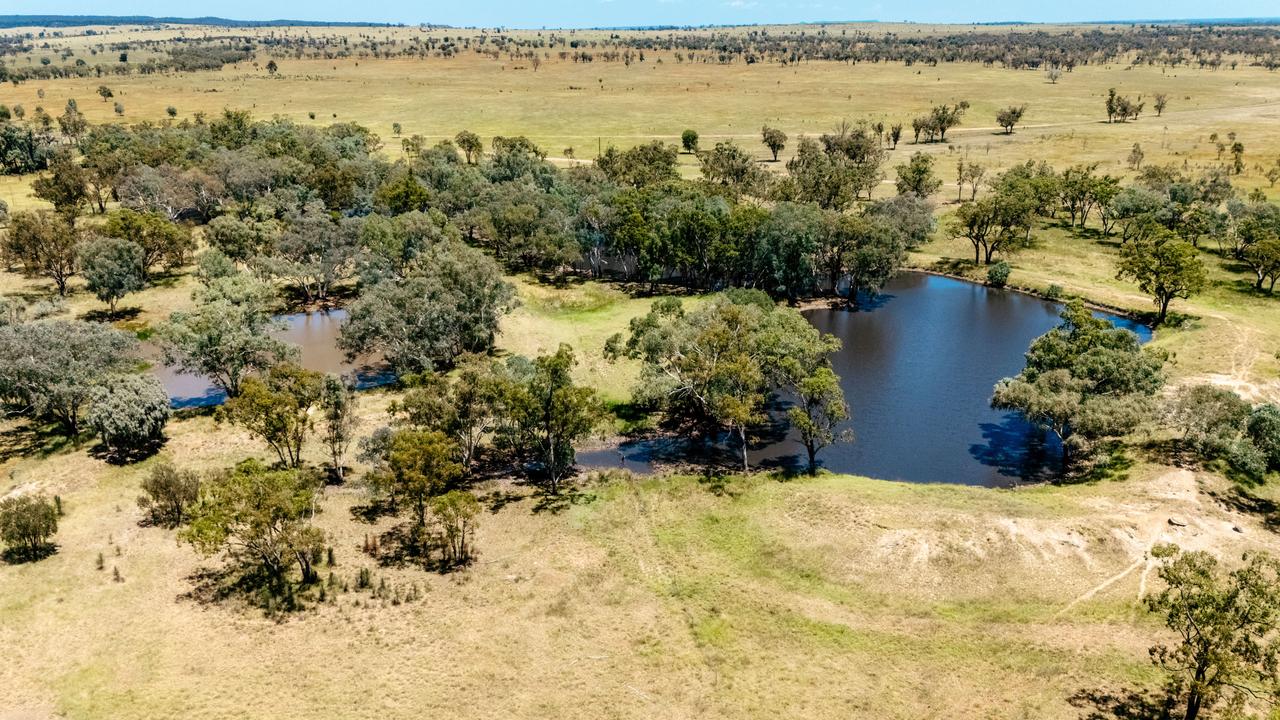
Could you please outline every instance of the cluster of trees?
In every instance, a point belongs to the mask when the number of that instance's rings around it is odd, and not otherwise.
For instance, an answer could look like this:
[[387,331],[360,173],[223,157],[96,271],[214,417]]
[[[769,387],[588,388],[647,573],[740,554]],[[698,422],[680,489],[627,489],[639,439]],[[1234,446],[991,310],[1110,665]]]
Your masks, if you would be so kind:
[[78,439],[86,421],[100,435],[105,446],[115,455],[126,457],[153,449],[161,440],[169,414],[168,396],[154,377],[133,374],[140,363],[135,337],[100,323],[82,321],[48,320],[44,321],[21,321],[0,326],[0,400],[22,413],[57,423],[68,437]]
[[1249,481],[1261,481],[1269,471],[1280,471],[1280,406],[1268,402],[1254,406],[1230,389],[1212,385],[1190,385],[1180,388],[1167,402],[1164,409],[1166,423],[1180,433],[1180,442],[1185,449],[1208,462],[1220,462]]
[[1061,325],[1033,341],[1026,354],[1026,367],[1015,377],[1002,379],[994,388],[991,403],[994,408],[1016,411],[1033,424],[1054,435],[1061,443],[1063,451],[1062,471],[1066,473],[1083,464],[1109,442],[1127,435],[1155,413],[1155,394],[1163,387],[1165,355],[1158,350],[1142,346],[1134,332],[1113,326],[1108,320],[1097,318],[1077,299],[1063,308]]
[[[109,307],[146,282],[154,267],[185,262],[191,249],[189,224],[207,224],[205,235],[216,254],[200,259],[209,272],[248,270],[283,283],[303,302],[327,302],[335,286],[357,281],[373,307],[397,294],[416,293],[450,271],[439,266],[493,268],[483,256],[468,253],[462,243],[487,250],[506,267],[558,273],[584,263],[597,273],[614,272],[630,279],[683,282],[698,287],[745,285],[791,299],[832,283],[833,256],[828,252],[818,274],[819,237],[841,223],[833,216],[869,194],[883,177],[884,140],[875,128],[846,126],[816,139],[802,139],[786,179],[774,181],[739,147],[724,142],[700,154],[705,179],[697,183],[678,180],[675,148],[656,143],[604,154],[596,165],[559,171],[545,161],[544,152],[524,138],[494,138],[489,152],[472,132],[431,147],[407,137],[411,158],[394,164],[380,158],[377,138],[358,126],[302,127],[283,120],[252,122],[246,113],[227,112],[217,119],[132,127],[100,126],[81,130],[78,143],[84,162],[56,157],[37,191],[56,205],[56,213],[17,213],[7,243],[8,255],[30,273],[48,276],[64,291],[69,278],[82,273]],[[896,234],[907,248],[923,240],[929,229],[930,209],[921,196],[869,204],[860,215],[869,234]],[[80,212],[101,212],[112,197],[123,205],[102,223],[78,222]],[[938,186],[932,179],[903,185],[904,194],[919,196]],[[379,349],[377,341],[359,339],[353,326],[352,351]],[[507,303],[499,286],[490,282],[495,313]],[[811,277],[788,268],[800,255]],[[465,351],[475,350],[473,338],[450,341]],[[773,209],[748,200],[760,196],[778,201]],[[102,241],[98,234],[134,244]]]
[[839,349],[839,339],[819,332],[794,309],[777,306],[766,293],[750,290],[732,290],[717,294],[691,312],[676,298],[657,300],[647,315],[632,320],[628,333],[612,336],[605,345],[606,358],[630,357],[643,361],[640,380],[633,393],[633,402],[663,412],[664,422],[672,429],[736,446],[744,471],[749,469],[748,454],[751,434],[770,420],[765,408],[770,398],[779,393],[794,401],[787,418],[798,431],[807,454],[809,473],[817,472],[817,453],[825,446],[848,437],[837,428],[850,416],[838,378],[829,365],[829,355]]

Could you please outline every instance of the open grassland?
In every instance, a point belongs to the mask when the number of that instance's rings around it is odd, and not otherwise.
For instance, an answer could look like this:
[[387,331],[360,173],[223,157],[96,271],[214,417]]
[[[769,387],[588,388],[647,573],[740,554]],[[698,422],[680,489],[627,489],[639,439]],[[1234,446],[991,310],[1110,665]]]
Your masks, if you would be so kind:
[[[0,87],[0,103],[58,111],[73,97],[91,122],[163,120],[170,105],[185,119],[198,112],[215,115],[225,108],[252,110],[259,117],[278,115],[306,123],[359,122],[379,133],[392,156],[401,152],[391,125],[400,123],[403,134],[443,140],[465,127],[483,136],[526,134],[556,158],[572,147],[577,158],[589,158],[608,145],[628,146],[656,138],[675,142],[686,127],[700,131],[704,147],[725,138],[741,143],[763,159],[769,155],[758,139],[763,124],[780,128],[793,137],[785,161],[798,136],[829,132],[840,120],[904,122],[907,142],[897,148],[895,163],[917,149],[946,156],[944,176],[960,154],[997,169],[1032,158],[1061,165],[1098,161],[1106,172],[1123,173],[1126,153],[1134,142],[1143,143],[1147,163],[1174,163],[1191,169],[1218,163],[1218,152],[1207,136],[1235,131],[1246,148],[1247,173],[1238,182],[1245,189],[1268,185],[1260,170],[1280,157],[1280,82],[1276,73],[1255,67],[1210,69],[1083,65],[1051,84],[1042,73],[954,62],[932,67],[885,63],[722,64],[677,62],[672,53],[647,52],[645,63],[576,63],[553,56],[535,70],[525,62],[465,52],[454,58],[405,58],[279,59],[280,71],[273,76],[265,70],[267,55],[219,71],[40,81]],[[910,120],[936,103],[971,102],[964,124],[950,133],[946,144],[912,145]],[[1138,122],[1107,125],[1102,102],[1112,86],[1122,94],[1148,99],[1148,111]],[[1000,135],[993,119],[998,107],[1027,104],[1024,127],[1012,136]],[[1149,107],[1155,92],[1169,95],[1169,109],[1158,119]],[[109,35],[63,39],[67,44],[106,42]],[[105,83],[116,93],[112,102],[100,100],[95,90]],[[415,30],[369,30],[373,36]],[[114,114],[113,101],[123,103],[125,115]],[[694,172],[695,159],[685,156],[688,171]]]
[[[1145,649],[1161,632],[1136,604],[1153,575],[1144,553],[1153,542],[1170,540],[1227,554],[1275,543],[1258,519],[1226,509],[1205,492],[1222,490],[1220,479],[1139,465],[1126,482],[1002,491],[892,483],[840,476],[786,482],[760,476],[707,485],[690,478],[589,480],[566,509],[541,512],[527,488],[496,483],[477,488],[492,506],[481,518],[479,562],[464,572],[443,577],[410,567],[381,567],[359,551],[365,535],[387,530],[392,520],[363,523],[351,511],[367,499],[357,486],[330,488],[318,519],[336,550],[335,574],[352,583],[361,566],[398,595],[416,587],[420,599],[398,603],[357,590],[277,623],[230,601],[208,602],[197,591],[200,569],[213,567],[160,528],[142,527],[134,499],[149,464],[111,468],[79,448],[44,457],[4,455],[5,491],[36,486],[62,496],[66,509],[53,558],[0,571],[0,643],[7,651],[0,673],[0,717],[148,718],[185,716],[278,718],[321,715],[334,718],[406,717],[439,712],[461,717],[876,718],[1068,718],[1109,703],[1107,695],[1154,683]],[[172,423],[167,452],[192,467],[220,467],[260,450],[248,437],[201,416]],[[380,422],[388,395],[373,392],[362,403],[366,432]]]

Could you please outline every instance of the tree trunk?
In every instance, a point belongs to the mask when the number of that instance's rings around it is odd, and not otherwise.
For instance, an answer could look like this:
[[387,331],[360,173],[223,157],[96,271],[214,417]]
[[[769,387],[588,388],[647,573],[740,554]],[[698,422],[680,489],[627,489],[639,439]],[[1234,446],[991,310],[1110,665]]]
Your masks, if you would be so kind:
[[739,427],[738,432],[741,443],[741,454],[744,473],[749,472],[748,451],[747,437],[745,431],[745,425]]
[[805,443],[808,459],[808,473],[811,477],[816,475],[817,466],[816,465],[816,455],[817,449],[812,442]]
[[1193,690],[1188,695],[1186,710],[1184,716],[1184,720],[1196,720],[1201,706],[1201,697],[1199,691]]

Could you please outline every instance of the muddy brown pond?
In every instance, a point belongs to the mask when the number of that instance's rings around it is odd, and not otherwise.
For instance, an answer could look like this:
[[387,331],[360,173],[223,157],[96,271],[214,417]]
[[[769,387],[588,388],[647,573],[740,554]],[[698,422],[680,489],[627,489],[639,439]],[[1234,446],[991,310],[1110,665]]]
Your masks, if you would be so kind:
[[[892,280],[881,295],[858,310],[810,310],[804,314],[817,328],[843,339],[843,349],[831,358],[853,413],[848,425],[856,440],[826,448],[818,455],[822,465],[831,471],[918,482],[950,482],[1001,487],[1043,477],[1059,461],[1060,447],[1016,414],[992,410],[988,402],[995,382],[1020,370],[1028,343],[1057,324],[1061,305],[1021,294],[926,274],[907,272]],[[302,364],[310,369],[353,375],[359,388],[391,383],[395,376],[378,360],[347,362],[335,343],[346,312],[333,310],[280,316],[283,327],[275,336],[300,346]],[[586,468],[624,468],[643,474],[665,465],[707,461],[736,462],[736,448],[724,448],[710,439],[643,439],[578,453],[579,465]],[[801,468],[803,450],[782,421],[787,405],[783,397],[770,410],[775,423],[755,435],[749,457],[754,466]],[[207,378],[179,373],[158,364],[155,369],[177,408],[219,404],[226,398]],[[1140,323],[1118,316],[1096,313],[1148,340],[1152,332]]]

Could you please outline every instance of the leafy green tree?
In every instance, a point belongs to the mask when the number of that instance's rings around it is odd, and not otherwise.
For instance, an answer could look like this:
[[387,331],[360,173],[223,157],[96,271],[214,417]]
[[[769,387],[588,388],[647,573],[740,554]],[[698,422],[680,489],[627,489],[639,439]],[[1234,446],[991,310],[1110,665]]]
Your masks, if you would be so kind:
[[1152,555],[1163,562],[1157,573],[1166,586],[1161,592],[1145,599],[1149,610],[1164,616],[1167,627],[1176,634],[1176,642],[1151,647],[1152,662],[1169,673],[1168,692],[1183,703],[1183,720],[1196,720],[1201,712],[1221,706],[1234,716],[1249,703],[1260,699],[1272,705],[1280,701],[1280,679],[1276,676],[1280,659],[1280,643],[1276,642],[1277,619],[1280,614],[1280,563],[1266,554],[1245,555],[1243,566],[1225,573],[1215,558],[1205,551],[1184,552],[1172,544],[1154,547]]
[[78,271],[77,237],[72,225],[61,216],[45,212],[17,212],[11,216],[8,233],[3,237],[5,255],[22,263],[24,274],[31,277],[45,277],[54,282],[60,296],[66,297],[69,281]]
[[295,469],[303,464],[302,451],[306,439],[315,426],[311,412],[319,405],[324,389],[324,376],[318,372],[307,370],[292,364],[280,364],[269,369],[262,378],[251,376],[244,380],[237,395],[230,398],[219,410],[218,418],[240,426],[266,443],[276,454],[281,464]]
[[437,431],[405,429],[393,432],[388,442],[385,456],[379,466],[369,477],[373,487],[384,493],[398,506],[407,506],[413,514],[414,530],[421,550],[428,525],[428,512],[432,498],[449,492],[463,478],[463,468],[457,461],[457,446],[450,438]]
[[37,416],[51,418],[60,424],[68,436],[74,438],[79,435],[81,416],[99,386],[112,374],[132,371],[138,361],[136,340],[133,336],[100,323],[77,321],[55,320],[44,322],[19,324],[0,327],[0,396],[30,410]]
[[1275,470],[1280,470],[1280,406],[1273,404],[1261,404],[1253,409],[1248,420],[1247,431],[1252,442],[1261,452],[1269,468]]
[[379,351],[400,374],[420,373],[441,366],[450,366],[464,352],[484,352],[491,348],[500,317],[515,306],[515,292],[493,260],[482,252],[451,241],[432,248],[412,275],[399,282],[385,281],[368,288],[349,308],[349,316],[341,330],[339,345],[350,358]]
[[129,240],[107,237],[95,237],[82,242],[78,246],[79,263],[88,288],[100,300],[107,303],[111,314],[115,314],[119,300],[128,294],[142,289],[145,283],[144,252],[141,246]]
[[551,494],[558,494],[562,482],[577,461],[574,445],[593,432],[602,419],[602,409],[594,389],[575,384],[571,373],[577,362],[569,345],[561,344],[555,353],[536,357],[531,364],[525,362],[508,388],[504,402],[504,409],[509,421],[506,430],[507,442],[518,451],[532,457]]
[[997,111],[996,118],[998,125],[1004,129],[1005,134],[1012,134],[1015,126],[1020,122],[1026,110],[1026,105],[1019,106],[1010,106]]
[[54,548],[50,540],[57,531],[57,511],[53,503],[42,495],[24,494],[0,499],[0,538],[9,546],[6,555],[15,561],[33,561],[50,554]]
[[155,376],[130,374],[111,376],[95,389],[86,418],[87,423],[97,431],[108,451],[118,458],[130,458],[155,448],[162,442],[165,428],[170,416],[170,400],[163,385]]
[[698,132],[692,129],[687,129],[682,132],[681,141],[683,150],[687,153],[696,153],[698,149],[699,136]]
[[677,299],[658,300],[647,315],[632,320],[628,338],[616,334],[606,344],[606,357],[629,356],[643,361],[641,379],[634,392],[635,400],[664,409],[668,421],[691,430],[725,431],[737,440],[744,470],[748,469],[749,432],[765,420],[763,408],[772,391],[789,378],[813,372],[840,343],[830,335],[822,335],[795,310],[778,307],[760,291],[732,291],[719,295],[689,314]]
[[232,215],[223,215],[213,219],[205,228],[205,237],[210,246],[219,250],[235,261],[245,262],[258,255],[270,254],[279,235],[279,227],[274,221],[262,222],[237,218]]
[[272,590],[277,592],[287,585],[289,569],[296,564],[304,584],[316,581],[315,559],[322,556],[324,545],[324,532],[312,525],[319,488],[318,478],[312,473],[297,469],[270,470],[258,460],[246,460],[230,470],[214,474],[202,482],[198,500],[190,509],[190,523],[178,535],[205,556],[221,553],[252,575],[262,575]]
[[319,402],[322,436],[329,454],[334,473],[340,483],[344,478],[344,461],[358,424],[357,405],[357,396],[350,386],[340,377],[331,373],[324,376]]
[[202,481],[200,473],[192,470],[178,468],[167,458],[159,458],[141,482],[142,493],[137,500],[139,507],[146,512],[151,522],[164,527],[177,528],[189,519],[191,507],[198,501]]
[[471,493],[459,490],[452,490],[431,499],[431,512],[439,529],[442,554],[441,567],[445,569],[456,568],[468,564],[474,556],[474,534],[478,524],[478,517],[480,513],[480,504]]
[[762,129],[762,143],[769,149],[772,154],[773,162],[777,162],[779,153],[784,149],[788,139],[786,134],[782,131],[776,128],[772,128],[765,125]]
[[612,145],[596,159],[596,166],[611,180],[619,185],[640,188],[669,182],[680,178],[677,170],[678,152],[676,146],[665,144],[658,139],[620,152]]
[[913,193],[921,197],[928,197],[940,189],[942,181],[933,170],[934,160],[932,156],[922,152],[915,152],[907,163],[896,166],[897,177],[896,184],[897,191],[901,194]]
[[160,263],[170,269],[182,266],[195,246],[189,232],[156,212],[139,212],[124,207],[109,214],[102,230],[106,236],[132,241],[142,247],[143,253],[143,268],[149,276]]
[[1017,411],[1032,423],[1055,434],[1062,441],[1064,470],[1103,441],[1130,433],[1152,412],[1152,398],[1162,385],[1164,356],[1157,351],[1143,348],[1134,332],[1112,326],[1107,320],[1097,318],[1077,299],[1062,310],[1062,324],[1033,341],[1026,355],[1026,365],[1018,376],[1001,380],[994,388],[992,408]]
[[465,156],[467,164],[474,164],[479,161],[483,151],[483,143],[478,135],[470,131],[463,130],[456,135],[454,141],[457,147],[462,150]]
[[703,178],[710,183],[729,190],[736,195],[762,195],[769,182],[769,173],[761,168],[756,162],[754,158],[731,141],[718,142],[711,150],[698,153]]
[[412,425],[445,433],[458,444],[460,460],[465,470],[470,470],[483,440],[497,427],[504,397],[508,389],[506,376],[495,369],[493,362],[474,356],[461,363],[452,380],[437,374],[419,376],[410,382],[411,387],[401,400],[392,404],[389,411]]
[[157,328],[166,363],[189,373],[207,376],[231,397],[238,395],[244,378],[250,373],[293,359],[297,353],[295,348],[269,335],[276,325],[269,313],[275,291],[268,285],[244,274],[217,280],[194,293],[195,306],[192,310],[172,313],[168,322]]
[[32,191],[35,196],[52,203],[56,211],[72,223],[89,200],[89,174],[72,156],[68,151],[55,154],[49,164],[49,174],[36,178],[32,183]]
[[353,270],[359,247],[359,221],[350,219],[335,222],[328,213],[313,205],[291,218],[284,231],[274,244],[271,254],[255,257],[254,264],[263,272],[286,281],[299,291],[308,303],[326,300],[334,286],[348,277]]
[[817,453],[826,446],[841,440],[847,441],[852,439],[851,432],[837,433],[837,427],[849,418],[850,413],[839,378],[829,366],[823,365],[793,380],[792,388],[797,404],[788,411],[788,417],[807,453],[809,475],[815,475],[817,470]]
[[1248,246],[1242,253],[1242,259],[1255,274],[1255,288],[1262,290],[1264,282],[1268,283],[1267,288],[1267,293],[1273,293],[1277,280],[1280,280],[1280,237],[1273,236]]
[[1190,244],[1180,240],[1167,231],[1123,245],[1116,278],[1134,280],[1142,292],[1152,296],[1157,308],[1156,323],[1162,323],[1166,319],[1170,303],[1177,298],[1186,299],[1203,290],[1208,281],[1206,270],[1195,248]]

